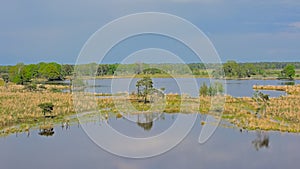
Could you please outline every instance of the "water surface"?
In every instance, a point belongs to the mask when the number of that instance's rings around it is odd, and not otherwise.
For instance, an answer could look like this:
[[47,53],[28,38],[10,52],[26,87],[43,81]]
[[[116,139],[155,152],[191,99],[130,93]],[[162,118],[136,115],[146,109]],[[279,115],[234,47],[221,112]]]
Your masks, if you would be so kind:
[[[275,169],[290,168],[297,168],[300,164],[299,156],[300,148],[300,136],[297,134],[292,134],[275,132],[261,133],[257,131],[248,132],[233,128],[225,128],[219,127],[213,136],[204,145],[197,142],[201,130],[200,117],[199,116],[196,124],[187,138],[176,147],[170,151],[157,157],[136,160],[125,158],[115,156],[103,150],[96,145],[89,139],[80,126],[74,125],[67,130],[58,127],[54,128],[55,134],[49,137],[40,136],[37,131],[32,131],[28,137],[26,133],[17,135],[12,135],[5,138],[0,138],[0,160],[1,168],[10,169],[30,168],[59,169],[80,169],[84,168],[89,169],[103,168],[108,169],[127,169],[143,168],[147,169],[158,168],[172,169],[177,168],[195,169],[204,168],[221,169],[244,168],[271,168]],[[146,137],[158,134],[173,123],[177,115],[164,114],[163,117],[154,121],[150,130],[146,130],[142,127],[125,119],[110,118],[109,123],[116,129],[122,133],[137,137]],[[82,125],[92,125],[96,128],[101,127],[101,121],[89,123]]]
[[[129,93],[136,91],[136,86],[135,86],[137,79],[119,78],[121,79],[96,79],[95,82],[90,79],[87,83],[96,87],[94,88],[91,87],[85,90],[89,92],[104,93],[130,92]],[[235,97],[252,97],[254,92],[253,88],[252,90],[253,85],[284,85],[289,81],[279,80],[226,80],[224,87],[228,88],[227,89],[227,94],[231,95]],[[181,93],[180,90],[179,84],[182,86],[186,86],[191,85],[191,80],[187,80],[188,78],[177,78],[177,80],[170,78],[153,78],[154,87],[159,89],[161,88],[165,88],[165,93]],[[282,91],[262,91],[267,94],[268,94],[272,97],[276,97],[287,94]],[[196,81],[199,89],[203,83],[210,84],[210,80],[206,78],[197,78]],[[191,90],[187,93],[193,96],[198,95],[198,90]],[[112,90],[111,84],[117,85],[118,90]],[[300,84],[300,80],[295,80],[294,83],[296,84]]]

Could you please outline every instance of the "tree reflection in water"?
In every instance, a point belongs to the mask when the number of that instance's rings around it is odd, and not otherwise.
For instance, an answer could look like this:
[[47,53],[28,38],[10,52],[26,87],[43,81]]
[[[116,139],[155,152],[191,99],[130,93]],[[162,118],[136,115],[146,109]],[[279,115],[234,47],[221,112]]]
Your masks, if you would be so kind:
[[269,147],[269,135],[265,132],[259,131],[258,130],[256,139],[252,141],[252,143],[257,151],[262,148],[264,147],[267,148]]
[[48,127],[50,128],[40,128],[40,130],[38,134],[42,136],[47,136],[45,137],[53,136],[55,132],[54,133],[54,128],[52,127]]
[[[141,127],[146,131],[150,131],[152,129],[153,125],[154,122],[153,122],[155,118],[156,118],[160,115],[156,113],[140,113],[142,114],[138,114],[137,117],[137,125]],[[164,118],[164,116],[160,116],[163,118]]]
[[145,123],[141,123],[137,122],[137,125],[141,127],[146,131],[150,131],[152,128],[153,124],[152,120],[151,122]]

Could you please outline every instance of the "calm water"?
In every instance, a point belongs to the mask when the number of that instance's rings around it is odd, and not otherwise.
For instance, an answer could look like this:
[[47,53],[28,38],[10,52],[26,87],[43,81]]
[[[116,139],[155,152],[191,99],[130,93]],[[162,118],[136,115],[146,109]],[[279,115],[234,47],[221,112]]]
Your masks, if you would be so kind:
[[[29,136],[25,133],[11,135],[0,139],[0,169],[37,169],[41,168],[46,169],[138,169],[149,169],[158,168],[171,169],[177,168],[196,169],[203,168],[222,169],[243,168],[247,169],[258,168],[270,168],[274,169],[291,168],[298,168],[300,165],[300,134],[294,134],[274,132],[245,131],[241,132],[236,128],[229,128],[219,127],[211,138],[204,144],[198,144],[198,138],[202,128],[199,114],[196,124],[193,128],[190,133],[177,147],[166,153],[156,157],[136,160],[125,158],[115,156],[101,149],[89,139],[83,130],[80,125],[74,125],[67,129],[59,127],[54,128],[54,135],[49,137],[38,135],[39,131],[35,130],[31,131]],[[140,137],[147,137],[156,135],[162,132],[173,124],[177,116],[176,114],[162,114],[150,127],[146,128],[133,122],[123,118],[117,119],[113,117],[109,119],[109,124],[118,131],[129,136]],[[259,80],[227,80],[227,86],[228,94],[235,96],[252,96],[253,92],[252,85],[256,84],[263,85],[270,84],[281,85],[283,81],[271,80],[267,80],[263,81]],[[180,93],[179,88],[172,79],[154,79],[154,85],[157,87],[165,87],[167,93]],[[96,92],[110,93],[110,79],[97,80],[97,85]],[[96,129],[100,128],[102,122],[96,121],[83,124],[91,126]],[[197,79],[197,84],[202,84],[204,81],[208,83],[208,79]],[[269,92],[274,97],[285,93],[279,92]],[[117,79],[117,84],[124,84],[125,79]],[[130,89],[134,90],[134,81]]]
[[[284,85],[288,81],[274,80],[227,80],[226,82],[227,94],[231,95],[235,97],[241,97],[246,96],[250,97],[253,96],[254,91],[252,88],[253,85]],[[95,89],[91,88],[86,89],[86,91],[90,92],[94,92],[101,93],[108,93],[127,92],[131,92],[136,91],[135,83],[139,79],[97,79],[95,82]],[[165,93],[181,93],[179,85],[187,88],[189,94],[193,96],[198,96],[198,89],[203,83],[210,84],[209,79],[201,78],[195,79],[198,86],[196,89],[189,89],[185,86],[191,86],[192,81],[190,78],[187,82],[186,78],[178,78],[177,80],[170,78],[153,78],[154,86],[156,88],[165,88]],[[277,97],[281,95],[285,95],[285,92],[279,91],[262,91],[267,94],[268,94],[272,97]],[[94,85],[94,81],[88,81],[89,85]],[[300,84],[300,80],[296,80],[294,84]],[[111,84],[116,87],[111,88]]]
[[[67,130],[58,127],[54,129],[55,133],[52,137],[47,137],[38,135],[38,131],[32,131],[28,137],[26,133],[7,137],[0,139],[0,162],[1,168],[5,169],[36,168],[51,169],[55,168],[60,169],[129,169],[143,168],[147,169],[158,168],[172,169],[177,168],[197,169],[202,168],[228,169],[237,168],[271,168],[275,169],[290,168],[298,168],[300,164],[299,156],[300,148],[300,136],[296,134],[283,134],[276,132],[263,133],[257,132],[240,132],[239,129],[223,128],[219,127],[213,136],[206,143],[201,145],[197,142],[201,127],[199,117],[198,121],[187,138],[176,147],[170,151],[162,155],[152,158],[136,160],[118,157],[106,152],[93,143],[79,126],[72,126]],[[165,114],[164,117],[155,121],[150,131],[146,131],[141,127],[134,123],[124,119],[119,119],[111,118],[109,121],[112,126],[121,132],[134,136],[147,136],[154,135],[171,125],[177,116]],[[101,127],[100,122],[94,122],[83,125],[92,125],[96,128]],[[255,142],[262,147],[255,146]]]

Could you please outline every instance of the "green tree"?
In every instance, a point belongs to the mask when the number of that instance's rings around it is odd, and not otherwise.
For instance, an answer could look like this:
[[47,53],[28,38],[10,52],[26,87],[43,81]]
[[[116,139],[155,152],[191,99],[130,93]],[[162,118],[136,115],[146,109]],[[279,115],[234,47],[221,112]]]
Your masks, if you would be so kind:
[[31,65],[24,65],[23,69],[21,70],[20,75],[22,78],[24,82],[31,82],[32,79],[37,77],[38,75],[38,69],[37,65],[33,64],[29,64]]
[[239,71],[239,67],[238,63],[237,63],[234,61],[229,61],[224,64],[223,65],[224,72],[226,77],[230,77],[237,76]]
[[147,103],[147,97],[152,89],[153,89],[153,82],[151,78],[149,77],[143,77],[142,79],[138,80],[136,84],[138,96],[142,96],[142,97],[144,101],[144,103]]
[[281,73],[282,73],[282,76],[290,79],[294,79],[293,78],[295,75],[295,66],[291,64],[287,64],[289,65],[286,65]]
[[62,74],[64,77],[67,76],[72,76],[74,71],[74,66],[69,64],[65,64],[61,66],[61,70]]
[[97,69],[97,76],[103,76],[108,74],[109,69],[109,65],[105,64],[100,64]]
[[250,63],[246,63],[245,65],[239,67],[243,67],[245,71],[245,75],[248,77],[252,77],[250,76],[258,74],[257,73],[257,69],[254,65]]
[[60,65],[56,63],[52,62],[53,63],[40,63],[39,72],[40,76],[44,78],[45,78],[50,81],[55,80],[62,80],[65,78],[62,76],[61,69],[61,65]]
[[109,75],[114,75],[116,70],[117,70],[119,64],[110,64],[109,67],[109,69],[107,73]]
[[24,76],[23,70],[25,66],[23,63],[19,63],[14,66],[11,66],[9,69],[9,73],[10,81],[11,81],[17,84],[21,84],[23,85],[26,80],[24,79],[23,74]]

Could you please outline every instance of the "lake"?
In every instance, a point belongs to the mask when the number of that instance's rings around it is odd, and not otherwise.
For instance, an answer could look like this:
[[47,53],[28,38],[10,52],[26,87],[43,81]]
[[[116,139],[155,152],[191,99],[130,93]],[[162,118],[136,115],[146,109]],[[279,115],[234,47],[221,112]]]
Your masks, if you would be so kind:
[[[158,168],[171,169],[177,168],[196,169],[203,168],[222,169],[243,168],[247,169],[256,168],[270,168],[274,169],[291,168],[296,168],[300,166],[299,154],[300,150],[300,134],[273,132],[247,131],[233,128],[229,125],[225,127],[221,125],[207,142],[203,144],[198,144],[198,138],[202,128],[201,121],[205,118],[199,114],[195,125],[186,138],[177,146],[171,150],[159,156],[145,159],[133,159],[118,157],[107,152],[96,145],[87,135],[80,124],[74,124],[69,128],[55,127],[53,135],[48,137],[39,135],[39,130],[33,130],[28,133],[24,133],[14,134],[6,137],[0,138],[0,160],[1,168],[6,169],[36,168],[51,169],[138,169],[148,169]],[[129,136],[140,137],[147,137],[154,136],[162,132],[173,124],[179,114],[166,114],[164,113],[152,123],[151,127],[146,128],[124,118],[118,118],[112,117],[108,119],[109,124],[118,131]],[[284,81],[274,80],[226,80],[228,94],[238,97],[249,96],[253,95],[252,86],[256,84],[261,85],[282,85]],[[166,93],[180,93],[179,88],[172,79],[164,79],[156,78],[153,85],[158,88],[162,87],[166,88]],[[96,82],[96,92],[101,93],[111,93],[110,86],[111,79],[98,79]],[[96,130],[101,128],[103,121],[99,120],[85,122],[81,125],[91,127]],[[267,91],[272,97],[276,97],[286,93],[282,92]],[[197,84],[208,83],[209,79],[197,79]],[[134,91],[136,78],[130,85],[130,92]],[[124,79],[116,79],[118,84],[129,83]],[[117,140],[111,140],[117,142],[121,145],[123,144]],[[87,91],[93,91],[89,87]],[[299,85],[299,80],[295,82]]]
[[[54,129],[55,133],[52,137],[47,137],[38,135],[38,131],[32,131],[28,137],[26,133],[6,137],[0,139],[0,160],[1,168],[10,169],[31,168],[56,169],[80,169],[84,168],[89,169],[103,168],[108,169],[128,169],[143,168],[147,169],[158,168],[163,168],[167,169],[178,168],[196,169],[203,168],[223,169],[242,168],[271,168],[275,169],[290,168],[297,168],[300,164],[299,156],[300,148],[300,136],[297,134],[293,134],[274,132],[262,133],[258,132],[242,132],[238,129],[226,128],[219,127],[211,138],[204,144],[199,144],[197,141],[201,128],[199,116],[196,124],[188,136],[177,147],[166,153],[156,157],[136,160],[115,156],[101,149],[89,139],[80,126],[74,125],[67,130],[57,127]],[[164,114],[164,118],[155,121],[150,131],[146,131],[141,127],[136,124],[124,119],[119,119],[111,118],[109,121],[112,126],[120,131],[132,136],[147,136],[154,135],[160,132],[162,128],[168,127],[176,119],[176,115]],[[94,125],[95,128],[100,127],[99,123],[94,122],[82,125]]]
[[[95,88],[87,88],[85,92],[108,93],[126,92],[130,92],[136,91],[135,84],[138,79],[130,79],[122,78],[118,79],[96,79],[95,81],[91,80],[87,81],[88,84],[94,86],[95,84]],[[231,95],[235,97],[253,97],[254,90],[252,89],[253,85],[284,85],[290,81],[276,80],[226,80],[227,94]],[[165,88],[165,93],[181,93],[178,84],[182,86],[189,86],[192,81],[190,78],[187,82],[186,78],[177,78],[176,80],[171,78],[153,78],[154,88]],[[281,91],[262,91],[267,94],[268,94],[272,97],[277,97],[281,95],[285,95],[285,92]],[[206,78],[197,78],[196,81],[199,89],[203,83],[210,84],[210,80]],[[198,96],[198,89],[192,90],[192,89],[187,93],[193,96]],[[294,83],[296,84],[300,84],[300,80],[295,80]],[[115,84],[116,87],[112,89],[111,84]]]

